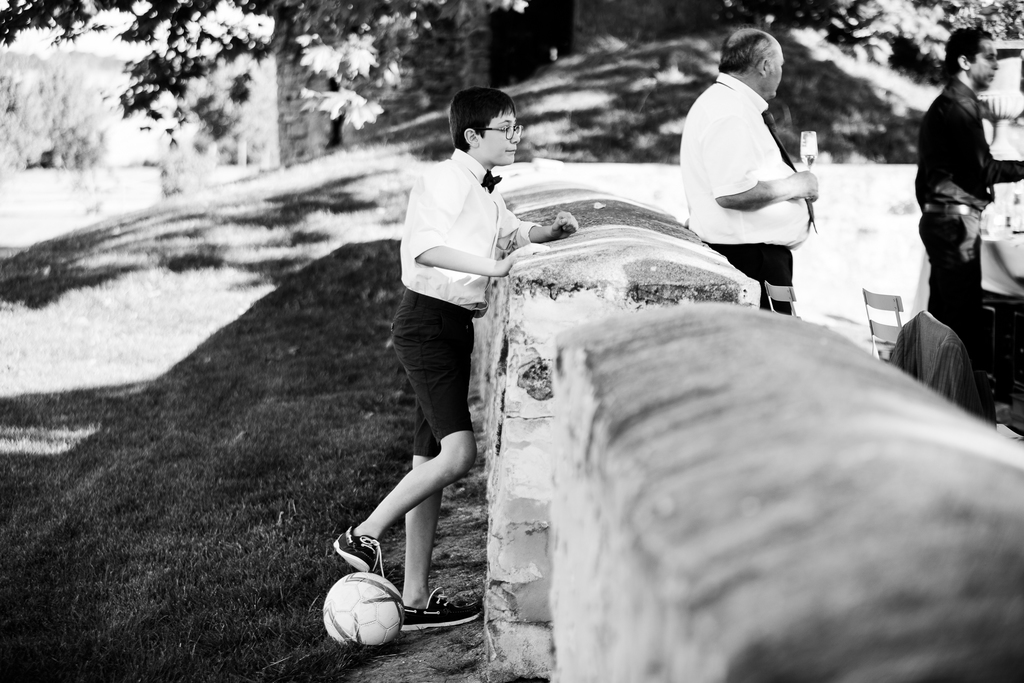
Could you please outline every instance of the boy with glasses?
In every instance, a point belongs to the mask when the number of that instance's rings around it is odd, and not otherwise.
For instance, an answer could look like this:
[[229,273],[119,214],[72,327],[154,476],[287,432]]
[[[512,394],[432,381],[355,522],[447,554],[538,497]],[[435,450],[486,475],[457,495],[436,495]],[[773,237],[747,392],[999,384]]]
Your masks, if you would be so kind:
[[468,404],[470,358],[474,341],[473,318],[485,315],[485,288],[490,277],[505,277],[519,257],[547,249],[536,244],[564,238],[578,229],[576,218],[563,211],[546,227],[518,220],[493,188],[502,179],[491,174],[493,167],[512,164],[524,128],[517,124],[514,101],[500,90],[476,87],[457,92],[451,103],[449,119],[455,151],[451,158],[434,166],[412,188],[401,246],[402,280],[407,288],[392,325],[394,347],[415,392],[416,405],[412,469],[363,522],[349,527],[334,543],[336,551],[356,570],[383,573],[379,537],[404,514],[406,525],[406,552],[403,600],[405,607],[404,631],[462,624],[481,615],[480,601],[456,603],[428,587],[428,577],[443,489],[467,475],[476,459],[476,447]]

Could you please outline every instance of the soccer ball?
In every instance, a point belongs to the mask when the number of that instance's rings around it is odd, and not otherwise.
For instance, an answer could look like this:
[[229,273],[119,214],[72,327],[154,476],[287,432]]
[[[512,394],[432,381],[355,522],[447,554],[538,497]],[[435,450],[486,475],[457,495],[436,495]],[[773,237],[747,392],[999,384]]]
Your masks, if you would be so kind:
[[401,596],[394,585],[379,575],[366,572],[357,572],[345,576],[334,584],[326,596],[323,608],[323,620],[328,633],[337,642],[352,642],[364,645],[380,645],[393,641],[401,630],[404,619],[404,610]]

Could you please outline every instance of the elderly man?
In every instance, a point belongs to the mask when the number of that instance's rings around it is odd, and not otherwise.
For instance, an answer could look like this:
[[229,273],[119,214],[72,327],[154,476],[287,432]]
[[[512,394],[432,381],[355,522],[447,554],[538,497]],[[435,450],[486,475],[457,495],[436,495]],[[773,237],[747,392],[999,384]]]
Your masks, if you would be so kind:
[[[715,250],[723,254],[734,267],[761,284],[761,309],[770,308],[764,284],[792,285],[792,249],[800,245],[808,236],[813,220],[812,202],[818,198],[818,180],[810,172],[797,172],[778,138],[768,105],[781,81],[784,59],[780,44],[770,34],[754,29],[740,29],[725,39],[717,81],[698,97],[686,118],[680,152],[684,191],[690,208],[689,228]],[[775,310],[789,313],[789,303],[780,303]]]
[[978,29],[959,29],[952,34],[947,44],[944,66],[950,82],[932,104],[922,121],[919,140],[919,161],[916,182],[916,195],[923,214],[918,228],[931,265],[928,310],[941,322],[947,325],[961,338],[975,367],[987,359],[982,340],[982,299],[980,253],[980,233],[981,211],[993,200],[992,183],[1019,181],[1024,177],[1024,163],[1016,161],[996,161],[991,155],[982,124],[982,106],[976,94],[989,88],[998,67],[997,53],[990,35]]

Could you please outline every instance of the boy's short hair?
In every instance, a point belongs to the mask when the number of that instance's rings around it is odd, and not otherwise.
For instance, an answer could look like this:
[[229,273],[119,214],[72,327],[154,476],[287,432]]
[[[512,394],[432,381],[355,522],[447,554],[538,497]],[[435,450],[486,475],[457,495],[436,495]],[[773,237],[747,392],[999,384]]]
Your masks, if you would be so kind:
[[508,114],[516,115],[515,103],[510,96],[497,89],[481,87],[471,87],[458,92],[451,101],[449,112],[449,121],[452,138],[455,148],[465,152],[470,148],[464,134],[466,130],[484,128],[488,126],[492,119]]
[[981,50],[981,41],[986,40],[992,40],[992,35],[980,28],[961,28],[952,33],[946,47],[944,66],[947,76],[951,77],[955,76],[962,70],[958,63],[959,56],[964,56],[973,62],[976,56]]

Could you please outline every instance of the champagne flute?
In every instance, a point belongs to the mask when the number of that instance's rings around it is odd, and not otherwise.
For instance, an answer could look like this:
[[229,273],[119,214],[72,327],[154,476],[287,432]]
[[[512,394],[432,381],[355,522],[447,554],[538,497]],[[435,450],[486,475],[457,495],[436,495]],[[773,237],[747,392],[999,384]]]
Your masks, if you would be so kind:
[[810,170],[818,154],[816,131],[802,131],[800,139],[800,154],[809,171]]

